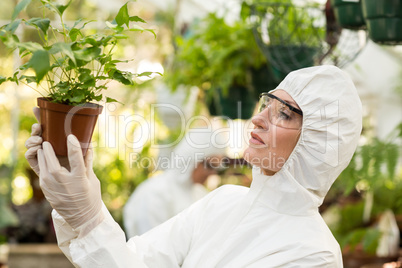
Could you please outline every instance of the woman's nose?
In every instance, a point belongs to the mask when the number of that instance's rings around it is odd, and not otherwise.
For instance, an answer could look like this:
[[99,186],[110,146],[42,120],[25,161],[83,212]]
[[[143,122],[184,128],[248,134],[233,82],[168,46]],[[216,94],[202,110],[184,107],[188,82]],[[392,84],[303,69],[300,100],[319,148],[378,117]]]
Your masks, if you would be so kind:
[[267,109],[264,110],[252,117],[251,121],[255,125],[255,129],[256,128],[268,129],[269,124],[268,121],[268,116]]

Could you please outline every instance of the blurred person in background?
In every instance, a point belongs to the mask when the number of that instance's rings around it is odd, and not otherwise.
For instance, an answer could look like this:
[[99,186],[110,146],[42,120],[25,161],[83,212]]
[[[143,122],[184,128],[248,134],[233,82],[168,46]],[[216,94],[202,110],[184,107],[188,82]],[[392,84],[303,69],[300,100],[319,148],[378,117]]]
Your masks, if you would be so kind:
[[223,138],[215,144],[211,144],[212,136],[214,132],[206,129],[193,129],[188,131],[175,148],[168,159],[165,157],[159,159],[159,163],[169,162],[168,168],[162,172],[142,182],[135,190],[124,207],[123,212],[123,218],[125,230],[128,238],[136,235],[140,235],[171,218],[186,208],[199,199],[205,196],[208,192],[204,184],[208,177],[217,173],[218,169],[222,169],[223,163],[221,161],[225,155],[225,150]]

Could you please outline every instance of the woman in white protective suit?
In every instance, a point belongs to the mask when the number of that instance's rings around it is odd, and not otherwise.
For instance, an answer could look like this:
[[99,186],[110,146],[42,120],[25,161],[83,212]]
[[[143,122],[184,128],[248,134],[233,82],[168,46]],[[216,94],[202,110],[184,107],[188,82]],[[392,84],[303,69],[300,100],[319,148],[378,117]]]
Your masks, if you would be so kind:
[[125,230],[128,237],[142,234],[165,221],[174,216],[208,193],[203,184],[209,176],[215,174],[220,165],[220,158],[225,155],[225,151],[223,135],[217,135],[213,136],[214,131],[200,128],[189,130],[169,156],[159,158],[160,165],[164,165],[167,161],[169,164],[165,171],[146,180],[137,187],[125,205],[123,211],[123,218]]
[[[40,141],[34,137],[27,144],[27,157],[35,170],[40,170],[41,187],[54,209],[52,214],[59,246],[67,257],[78,267],[181,267],[194,268],[225,267],[229,268],[244,267],[342,267],[342,261],[340,247],[317,210],[333,182],[348,164],[357,146],[361,130],[361,103],[351,79],[341,70],[333,66],[320,66],[297,70],[288,75],[271,94],[262,96],[261,110],[252,120],[255,126],[251,134],[250,144],[244,155],[253,166],[253,180],[250,188],[228,185],[220,187],[163,224],[140,236],[133,237],[126,243],[124,233],[108,212],[101,200],[99,183],[92,170],[91,152],[83,160],[78,142],[74,136],[68,136],[68,143],[71,172],[61,167],[49,143],[44,142],[41,150]],[[38,135],[35,127],[33,135]]]

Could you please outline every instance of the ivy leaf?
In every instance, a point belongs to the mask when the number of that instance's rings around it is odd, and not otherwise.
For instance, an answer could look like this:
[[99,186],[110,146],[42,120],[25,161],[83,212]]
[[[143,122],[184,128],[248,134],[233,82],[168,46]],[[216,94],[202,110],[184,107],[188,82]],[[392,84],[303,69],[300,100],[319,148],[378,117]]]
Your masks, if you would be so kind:
[[111,23],[107,21],[106,22],[107,27],[116,31],[116,32],[120,32],[124,31],[124,28],[115,23]]
[[72,62],[76,65],[76,60],[73,52],[71,48],[71,44],[69,44],[60,42],[54,44],[49,52],[52,54],[61,53],[65,54],[66,56],[70,58]]
[[39,18],[32,18],[25,23],[28,25],[32,25],[37,27],[41,29],[44,34],[47,35],[47,31],[50,25],[50,20],[47,18],[43,19]]
[[73,1],[71,0],[65,5],[55,4],[55,5],[58,10],[60,15],[62,16],[64,12],[68,7],[71,3]]
[[15,49],[15,48],[19,43],[20,42],[18,36],[17,36],[13,34],[6,37],[2,36],[2,33],[4,32],[0,32],[0,38],[6,47],[10,48]]
[[21,79],[26,79],[26,82],[29,83],[36,83],[36,77],[34,76],[27,76],[23,75],[22,74]]
[[139,77],[145,76],[149,77],[154,73],[152,72],[144,72],[137,75]]
[[48,72],[50,69],[50,62],[49,53],[45,50],[38,50],[33,53],[33,54],[30,60],[29,61],[29,67],[30,67],[35,70],[36,76],[36,82],[39,83]]
[[131,16],[130,18],[129,16],[129,21],[139,22],[146,23],[146,21],[141,18],[137,16]]
[[118,26],[120,26],[124,24],[126,24],[128,28],[130,19],[128,12],[128,6],[127,8],[128,1],[126,4],[121,7],[116,17],[115,16],[115,20]]
[[69,31],[69,35],[72,41],[75,42],[77,39],[78,35],[81,35],[82,37],[82,34],[80,30],[75,28],[74,28]]
[[70,102],[75,103],[81,103],[85,102],[85,95],[81,92],[75,92],[73,97],[69,98]]
[[74,26],[73,24],[72,28],[75,28],[78,24],[82,22],[82,20],[84,19],[80,18],[79,19],[75,21]]
[[27,70],[29,68],[28,63],[28,62],[18,67],[19,70]]
[[112,78],[117,81],[125,85],[133,85],[134,83],[132,79],[132,74],[128,72],[123,72],[119,70],[116,69],[113,73],[113,74]]
[[25,9],[31,2],[33,0],[23,0],[19,2],[15,8],[12,15],[12,21],[15,20],[15,19],[21,11]]
[[106,97],[106,103],[118,102],[120,102],[115,99],[108,97]]
[[147,31],[153,34],[156,39],[156,32],[155,34],[154,30],[150,29],[146,29],[142,27],[137,25],[134,25],[128,30],[133,31],[141,31],[139,32]]
[[6,25],[4,29],[7,31],[12,32],[10,33],[15,33],[16,30],[20,24],[22,20],[20,19],[16,20],[15,20],[10,23]]
[[65,5],[58,4],[53,2],[54,1],[45,0],[41,0],[42,2],[48,4],[45,6],[55,11],[61,16],[62,16],[65,11],[71,3],[73,1],[71,0]]
[[100,55],[101,51],[102,50],[98,47],[90,47],[88,48],[87,48],[80,50],[73,51],[74,55],[76,59],[88,62],[96,58],[96,57]]
[[35,52],[39,50],[44,50],[44,49],[40,44],[33,42],[25,42],[23,43],[19,43],[18,46],[22,52],[26,50],[30,51],[31,52]]

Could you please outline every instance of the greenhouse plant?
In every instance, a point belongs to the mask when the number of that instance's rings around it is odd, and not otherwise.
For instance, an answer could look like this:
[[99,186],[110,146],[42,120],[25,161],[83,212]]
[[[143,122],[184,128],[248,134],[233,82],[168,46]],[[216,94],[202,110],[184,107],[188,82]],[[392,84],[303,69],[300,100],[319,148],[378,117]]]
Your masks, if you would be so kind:
[[272,66],[277,81],[281,81],[290,72],[297,69],[316,65],[318,57],[321,53],[325,32],[325,24],[323,14],[319,6],[314,4],[309,3],[301,5],[297,5],[289,0],[250,0],[243,3],[243,17],[248,17],[253,24],[253,29],[258,45]]
[[[149,72],[138,74],[119,70],[116,64],[129,61],[114,59],[113,54],[117,44],[120,40],[129,38],[128,33],[132,31],[148,31],[155,35],[152,29],[145,29],[138,25],[130,22],[146,22],[137,16],[128,16],[128,2],[122,6],[112,22],[105,21],[105,31],[101,33],[95,32],[88,27],[92,21],[77,20],[73,25],[66,25],[63,20],[63,14],[72,2],[71,0],[66,5],[62,5],[50,0],[41,0],[41,8],[44,16],[27,19],[17,19],[18,15],[30,4],[32,0],[23,0],[15,7],[11,22],[0,27],[0,39],[6,47],[18,51],[23,64],[19,66],[11,77],[0,77],[0,84],[9,81],[28,86],[37,91],[43,96],[38,99],[42,129],[42,135],[45,141],[49,141],[53,146],[57,155],[67,155],[66,141],[67,135],[71,133],[77,136],[85,153],[87,149],[85,145],[89,144],[98,116],[104,107],[91,102],[98,101],[114,102],[114,99],[104,96],[103,92],[110,81],[117,81],[125,85],[133,85],[135,77],[151,75]],[[24,42],[19,39],[17,32],[19,27],[32,27],[37,30],[38,42],[32,41]],[[49,20],[49,12],[55,13],[58,20]]]
[[[258,99],[259,91],[268,91],[269,85],[262,85],[259,89],[254,88],[252,75],[254,70],[259,70],[267,65],[267,61],[259,49],[255,41],[250,25],[243,21],[237,21],[232,24],[226,22],[215,14],[209,14],[206,18],[191,27],[188,34],[177,37],[176,41],[177,47],[177,52],[174,59],[171,72],[166,75],[168,83],[174,90],[180,85],[197,86],[202,90],[211,115],[225,116],[232,119],[236,118],[247,119],[251,117]],[[237,110],[238,101],[241,101],[241,112]],[[269,78],[265,81],[269,82]]]

